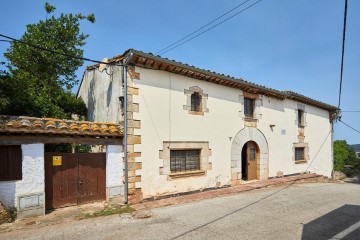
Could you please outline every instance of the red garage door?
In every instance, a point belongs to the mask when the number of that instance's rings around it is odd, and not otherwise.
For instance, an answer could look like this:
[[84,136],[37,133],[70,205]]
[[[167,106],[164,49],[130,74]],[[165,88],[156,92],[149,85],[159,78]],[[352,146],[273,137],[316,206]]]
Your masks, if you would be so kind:
[[105,200],[106,196],[106,157],[105,153],[45,153],[45,182],[46,208],[49,209],[81,204],[92,201]]

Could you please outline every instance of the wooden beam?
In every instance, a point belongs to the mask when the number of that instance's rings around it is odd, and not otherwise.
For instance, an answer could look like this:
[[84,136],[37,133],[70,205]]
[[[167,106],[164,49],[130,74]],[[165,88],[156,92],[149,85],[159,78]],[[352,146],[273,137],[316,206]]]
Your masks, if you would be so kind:
[[103,145],[122,145],[122,139],[118,138],[94,138],[74,137],[52,136],[47,136],[25,135],[9,135],[11,136],[4,135],[0,135],[0,145],[11,145],[28,144],[45,143],[43,144],[56,143],[73,143],[80,144]]

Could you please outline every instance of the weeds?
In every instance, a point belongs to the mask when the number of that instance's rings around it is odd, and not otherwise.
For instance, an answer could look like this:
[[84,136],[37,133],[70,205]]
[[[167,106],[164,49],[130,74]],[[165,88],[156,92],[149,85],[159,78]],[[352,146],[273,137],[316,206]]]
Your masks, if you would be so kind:
[[110,205],[111,206],[107,206],[102,210],[91,213],[86,214],[85,217],[86,218],[91,218],[103,216],[107,216],[116,214],[131,213],[135,211],[136,210],[128,206]]

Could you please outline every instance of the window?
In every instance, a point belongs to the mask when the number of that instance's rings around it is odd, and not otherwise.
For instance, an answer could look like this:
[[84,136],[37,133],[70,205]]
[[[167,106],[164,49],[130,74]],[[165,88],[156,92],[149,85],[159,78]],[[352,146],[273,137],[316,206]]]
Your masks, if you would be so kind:
[[189,87],[189,89],[184,89],[184,93],[186,97],[186,105],[183,105],[183,109],[188,111],[188,113],[194,115],[203,116],[204,114],[209,112],[207,105],[208,94],[204,93],[202,89],[201,88],[196,86],[191,86],[193,87]]
[[184,172],[200,170],[200,149],[199,149],[191,150],[170,150],[170,167],[171,173]]
[[303,147],[296,147],[295,150],[295,161],[304,160],[305,160],[305,148]]
[[191,94],[191,111],[200,112],[201,112],[201,95],[197,92],[193,92],[195,93]]
[[301,127],[305,126],[304,121],[304,111],[299,109],[298,110],[298,120],[297,118],[298,122],[298,126]]
[[0,146],[0,181],[4,181],[21,180],[22,178],[22,157],[21,146],[19,145],[13,146]]
[[256,159],[256,151],[255,147],[250,147],[250,159],[248,160],[253,161],[257,160]]
[[254,99],[244,98],[244,111],[245,117],[252,118],[253,118],[254,112]]

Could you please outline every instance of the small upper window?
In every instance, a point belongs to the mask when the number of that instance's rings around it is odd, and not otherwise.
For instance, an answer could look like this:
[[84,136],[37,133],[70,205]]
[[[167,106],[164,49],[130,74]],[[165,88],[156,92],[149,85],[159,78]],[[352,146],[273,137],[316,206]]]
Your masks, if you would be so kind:
[[0,146],[0,181],[4,181],[21,180],[22,178],[22,157],[21,146],[19,145],[14,145],[12,146]]
[[253,118],[254,114],[254,99],[246,98],[244,98],[244,111],[245,117]]
[[297,114],[298,118],[298,126],[302,127],[305,126],[304,121],[304,111],[299,109],[298,110],[298,116]]
[[201,112],[202,111],[201,106],[201,97],[202,99],[201,95],[197,92],[193,92],[195,93],[191,94],[191,111],[197,112]]
[[298,161],[305,160],[305,148],[303,147],[296,147],[295,150],[295,161]]

